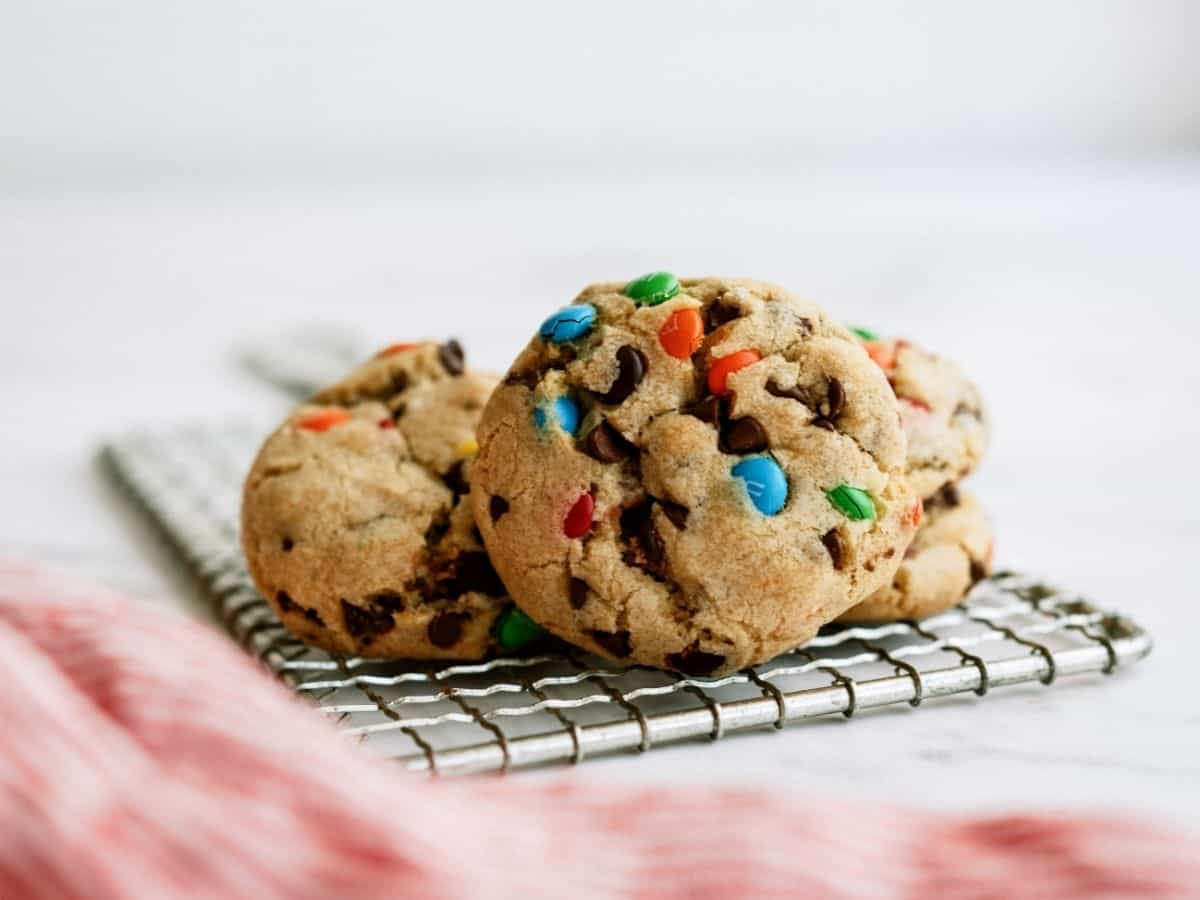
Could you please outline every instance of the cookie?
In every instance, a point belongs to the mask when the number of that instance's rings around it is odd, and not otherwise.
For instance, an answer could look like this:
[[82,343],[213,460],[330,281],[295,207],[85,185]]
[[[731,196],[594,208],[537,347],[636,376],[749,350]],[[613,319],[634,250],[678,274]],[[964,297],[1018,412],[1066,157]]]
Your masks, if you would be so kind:
[[960,602],[975,583],[987,575],[990,570],[994,546],[992,530],[982,507],[975,497],[954,485],[947,485],[925,503],[925,517],[892,582],[840,617],[841,622],[864,622],[918,619],[941,612]]
[[601,284],[585,289],[573,304],[549,317],[492,396],[481,421],[471,489],[476,518],[493,562],[521,609],[554,634],[616,662],[645,664],[700,676],[716,675],[765,660],[810,638],[820,627],[891,581],[921,517],[921,503],[904,475],[906,445],[894,396],[885,378],[851,333],[812,304],[763,282],[714,278],[680,281],[668,273],[656,273],[626,284]]
[[251,576],[290,630],[305,641],[336,653],[376,657],[479,659],[500,648],[516,649],[539,631],[521,614],[515,613],[479,539],[466,495],[477,420],[497,379],[466,370],[460,345],[428,343],[394,345],[296,410],[263,445],[245,483],[242,510],[242,540]]
[[986,449],[989,438],[989,425],[980,392],[956,364],[903,339],[883,339],[865,329],[855,329],[868,352],[888,377],[898,399],[908,444],[908,473],[913,485],[923,498],[931,497],[944,486],[958,481],[975,470]]

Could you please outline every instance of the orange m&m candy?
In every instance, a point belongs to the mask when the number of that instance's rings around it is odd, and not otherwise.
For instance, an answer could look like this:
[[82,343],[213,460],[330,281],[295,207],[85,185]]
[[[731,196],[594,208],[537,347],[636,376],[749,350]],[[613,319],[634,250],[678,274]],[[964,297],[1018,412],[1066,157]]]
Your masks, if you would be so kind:
[[376,354],[376,358],[381,358],[397,354],[417,347],[418,343],[393,343]]
[[348,421],[352,418],[347,411],[342,409],[333,408],[321,410],[307,415],[295,422],[297,428],[318,432],[322,432]]
[[659,340],[665,351],[671,356],[678,359],[687,359],[701,346],[703,335],[703,323],[699,312],[692,307],[674,311],[664,322],[659,331]]
[[707,384],[711,393],[718,396],[724,395],[727,391],[727,380],[730,375],[761,360],[761,355],[755,350],[741,350],[718,359],[712,363],[707,374]]
[[866,351],[873,361],[883,369],[888,370],[895,367],[896,361],[896,345],[890,342],[876,341],[870,341],[863,344]]

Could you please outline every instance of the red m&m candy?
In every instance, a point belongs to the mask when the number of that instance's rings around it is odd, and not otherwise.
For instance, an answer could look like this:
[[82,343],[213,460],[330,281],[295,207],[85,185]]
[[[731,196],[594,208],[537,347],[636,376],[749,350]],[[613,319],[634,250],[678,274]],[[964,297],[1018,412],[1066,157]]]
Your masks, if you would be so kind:
[[595,502],[593,496],[589,493],[584,493],[576,501],[568,512],[563,523],[563,531],[567,537],[573,539],[581,537],[587,533],[592,527],[595,509]]
[[730,375],[761,360],[761,355],[755,350],[741,350],[718,359],[712,363],[707,374],[707,383],[710,393],[719,396],[724,395],[727,391],[727,381]]

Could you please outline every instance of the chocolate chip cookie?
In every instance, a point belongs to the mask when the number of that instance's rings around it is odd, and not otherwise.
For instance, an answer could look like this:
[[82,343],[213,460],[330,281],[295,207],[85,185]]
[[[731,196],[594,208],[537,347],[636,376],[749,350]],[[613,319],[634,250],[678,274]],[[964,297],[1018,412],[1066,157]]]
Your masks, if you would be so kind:
[[884,339],[866,329],[854,329],[868,352],[887,376],[899,402],[908,445],[908,474],[915,488],[923,498],[931,497],[943,486],[956,482],[972,472],[981,460],[989,441],[989,425],[980,392],[956,364],[903,339]]
[[682,281],[660,271],[628,283],[589,286],[570,306],[548,317],[492,396],[479,427],[480,451],[471,473],[474,514],[493,562],[520,607],[552,633],[614,661],[645,664],[699,676],[716,675],[765,660],[810,638],[819,628],[891,581],[923,513],[920,500],[905,476],[906,444],[895,397],[885,378],[852,334],[819,309],[778,287],[757,281],[713,278]]
[[983,509],[975,497],[954,485],[947,485],[925,503],[925,518],[890,585],[879,590],[840,617],[841,622],[889,621],[899,619],[918,619],[944,611],[962,601],[972,585],[989,573],[993,552],[993,533]]
[[467,371],[461,347],[453,342],[394,345],[296,410],[263,445],[245,483],[242,512],[242,540],[251,575],[287,627],[303,640],[333,652],[374,657],[477,659],[501,647],[516,650],[540,631],[514,609],[479,540],[467,498],[469,472],[476,449],[474,429],[496,378]]

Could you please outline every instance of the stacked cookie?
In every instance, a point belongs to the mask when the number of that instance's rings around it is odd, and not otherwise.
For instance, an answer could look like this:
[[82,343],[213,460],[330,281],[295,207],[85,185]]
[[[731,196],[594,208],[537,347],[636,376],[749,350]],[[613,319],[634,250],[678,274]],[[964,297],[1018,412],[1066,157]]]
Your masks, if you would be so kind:
[[629,283],[595,285],[547,320],[501,382],[468,371],[458,344],[396,345],[296,411],[265,444],[246,482],[242,535],[253,578],[297,636],[336,652],[378,656],[473,658],[522,649],[546,631],[601,656],[704,676],[756,664],[805,642],[827,623],[921,616],[954,605],[986,570],[992,540],[978,503],[954,484],[978,463],[988,436],[978,393],[954,366],[908,343],[848,330],[816,306],[770,284],[729,278],[680,281],[668,273],[654,273]]

